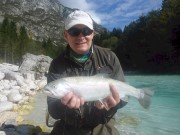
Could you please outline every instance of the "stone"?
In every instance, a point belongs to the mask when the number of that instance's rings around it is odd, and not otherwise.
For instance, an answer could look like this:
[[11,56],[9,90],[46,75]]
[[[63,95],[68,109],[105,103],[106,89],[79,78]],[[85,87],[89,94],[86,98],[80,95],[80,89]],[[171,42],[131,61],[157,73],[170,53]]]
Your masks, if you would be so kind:
[[4,123],[5,123],[8,122],[6,123],[16,124],[16,117],[18,116],[16,112],[7,111],[5,112],[0,112],[0,126]]
[[52,60],[53,59],[48,56],[42,55],[37,55],[37,56],[32,54],[26,53],[23,57],[23,61],[19,69],[19,72],[22,73],[29,73],[34,74],[36,78],[34,79],[39,79],[44,76],[44,73],[48,71],[50,64]]
[[0,102],[0,112],[12,110],[13,108],[13,103],[8,101],[2,101],[4,102]]
[[4,63],[0,64],[0,71],[12,71],[17,72],[19,70],[19,66],[7,63]]
[[23,97],[22,96],[19,92],[18,90],[14,90],[12,91],[7,95],[8,101],[10,101],[14,103],[16,103],[20,101]]
[[47,79],[43,79],[37,82],[37,87],[38,85],[39,89],[43,89],[44,87],[47,83]]
[[0,80],[4,79],[5,75],[5,74],[0,71]]
[[4,95],[0,94],[0,102],[7,101],[7,97]]
[[0,135],[5,135],[7,134],[3,131],[0,131]]

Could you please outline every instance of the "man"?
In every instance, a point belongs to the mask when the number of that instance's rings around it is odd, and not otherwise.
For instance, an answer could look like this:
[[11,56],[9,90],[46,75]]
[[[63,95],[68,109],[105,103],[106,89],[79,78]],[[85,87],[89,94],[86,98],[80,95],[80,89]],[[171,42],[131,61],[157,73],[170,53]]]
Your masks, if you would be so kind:
[[[122,69],[118,59],[114,53],[108,49],[107,49],[94,45],[92,41],[94,36],[93,20],[91,18],[86,12],[77,10],[68,15],[65,21],[65,26],[64,37],[68,44],[68,45],[65,51],[52,61],[49,69],[48,78],[48,82],[64,77],[71,76],[92,76],[98,74],[108,74],[111,78],[119,80],[124,82],[124,77]],[[56,119],[59,119],[55,124],[53,129],[50,135],[117,135],[119,134],[117,130],[114,126],[115,122],[114,115],[117,111],[120,108],[126,104],[121,101],[118,93],[115,87],[110,84],[110,89],[112,94],[105,98],[102,103],[98,101],[90,102],[85,102],[83,98],[78,97],[71,92],[66,95],[60,99],[56,99],[49,97],[47,99],[48,106],[48,110],[51,116]]]

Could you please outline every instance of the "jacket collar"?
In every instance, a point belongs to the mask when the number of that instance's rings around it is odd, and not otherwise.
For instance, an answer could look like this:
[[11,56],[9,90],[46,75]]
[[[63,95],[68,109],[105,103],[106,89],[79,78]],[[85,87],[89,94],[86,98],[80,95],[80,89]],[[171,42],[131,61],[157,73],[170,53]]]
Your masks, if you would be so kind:
[[[70,59],[70,51],[71,49],[68,43],[67,45],[64,56],[65,58]],[[94,52],[94,44],[92,43],[90,50],[91,52],[91,56]]]

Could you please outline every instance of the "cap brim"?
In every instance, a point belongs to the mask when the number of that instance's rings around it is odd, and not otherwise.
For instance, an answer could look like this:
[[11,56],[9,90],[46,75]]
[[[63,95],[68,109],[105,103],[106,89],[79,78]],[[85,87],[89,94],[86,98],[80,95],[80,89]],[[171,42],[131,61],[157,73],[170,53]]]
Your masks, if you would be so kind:
[[74,21],[73,21],[67,25],[65,27],[66,31],[67,30],[76,25],[80,24],[84,25],[88,27],[92,30],[93,30],[93,25],[89,22],[84,22],[76,20]]

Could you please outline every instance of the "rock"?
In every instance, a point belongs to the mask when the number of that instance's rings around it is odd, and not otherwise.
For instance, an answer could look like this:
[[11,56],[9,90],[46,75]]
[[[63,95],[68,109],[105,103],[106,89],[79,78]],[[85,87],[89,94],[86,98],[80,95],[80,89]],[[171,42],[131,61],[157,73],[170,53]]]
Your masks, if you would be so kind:
[[5,79],[3,80],[1,80],[0,83],[1,89],[9,89],[10,87],[10,83],[9,85],[10,81]]
[[29,96],[23,96],[23,99],[22,97],[21,101],[18,102],[19,105],[22,105],[30,103],[29,102]]
[[17,72],[19,70],[19,66],[7,63],[3,63],[1,64],[0,65],[0,70],[1,72],[10,71]]
[[5,75],[5,74],[0,71],[0,80],[4,79]]
[[24,92],[25,95],[29,95],[31,92],[30,87],[27,85],[23,85],[25,86],[20,87],[19,91],[22,95]]
[[[16,80],[17,78],[24,79],[21,75],[20,73],[11,71],[6,71],[5,74],[5,79],[10,80]],[[20,76],[21,76],[21,77],[20,78]]]
[[42,132],[42,129],[39,127],[38,126],[36,127],[32,125],[31,125],[23,124],[25,125],[20,125],[16,127],[16,131],[21,135],[36,135],[41,132]]
[[0,91],[4,89],[4,85],[3,87],[1,83],[0,84]]
[[20,101],[23,97],[22,96],[19,92],[18,90],[14,90],[12,91],[7,95],[8,101],[10,101],[14,103],[16,103]]
[[20,73],[16,72],[9,71],[5,73],[5,79],[10,80],[15,80],[17,84],[17,85],[21,86],[26,85],[24,82],[24,78],[23,77]]
[[0,102],[2,102],[7,101],[7,97],[4,95],[0,94]]
[[[18,124],[17,123],[16,118],[17,114],[12,112],[11,113],[8,115],[7,111],[6,114],[8,116],[9,116],[8,120],[7,118],[6,120],[3,124],[3,127],[11,127],[9,126],[14,127]],[[11,115],[11,117],[10,119],[10,116],[9,115],[10,115]],[[13,116],[14,114],[14,117],[12,117]]]
[[0,131],[0,135],[5,135],[7,134],[3,131]]
[[[2,132],[2,135],[40,135],[38,134],[42,133],[42,129],[38,126],[36,126],[25,124],[19,125],[15,126],[17,125],[8,124],[4,124],[2,127],[1,131],[2,130],[1,132],[0,130],[0,135],[1,135]],[[47,133],[46,135],[48,135]]]
[[43,79],[37,82],[37,87],[38,85],[39,89],[43,89],[44,87],[47,83],[47,79]]
[[16,86],[17,86],[17,81],[15,80],[10,80],[10,85],[11,87]]
[[35,77],[39,77],[35,79],[40,79],[44,74],[44,73],[48,71],[50,64],[50,63],[52,60],[53,59],[48,56],[43,55],[39,55],[37,56],[32,54],[26,53],[23,57],[23,62],[20,67],[19,69],[20,73],[30,73],[35,75]]
[[4,102],[0,102],[0,112],[7,111],[9,111],[13,109],[13,103],[8,101],[2,101]]
[[15,90],[19,90],[21,87],[20,86],[16,86],[12,85],[11,88],[11,89]]
[[36,64],[37,60],[37,56],[32,54],[26,53],[23,57],[23,61],[19,69],[19,70],[21,73],[25,73],[29,72],[30,73],[34,73],[30,71],[34,71],[35,69]]
[[36,86],[35,81],[29,80],[25,80],[23,81],[27,84],[25,85],[28,86],[30,90],[36,90],[37,88],[37,84]]
[[23,75],[24,79],[29,80],[35,81],[35,75],[31,73],[23,73]]
[[[50,63],[52,60],[50,57],[42,55],[38,55],[38,56],[30,54],[27,53],[23,58],[24,58],[22,63],[20,67],[18,66],[6,63],[0,64],[0,124],[2,124],[8,125],[6,130],[5,134],[10,135],[18,135],[20,134],[11,130],[17,130],[15,129],[17,128],[13,129],[9,125],[12,125],[12,121],[16,120],[16,122],[21,122],[23,121],[21,114],[27,114],[26,112],[27,112],[31,111],[27,109],[25,110],[21,110],[22,109],[15,110],[14,106],[20,106],[29,105],[29,104],[33,98],[33,96],[47,84],[47,79],[44,74],[48,71]],[[16,113],[20,112],[16,118],[12,118],[10,113],[8,112],[10,111],[16,111]],[[5,133],[4,132],[0,133],[0,135]],[[1,129],[1,125],[0,126],[0,131]],[[3,117],[2,115],[1,113],[3,113]],[[11,115],[14,116],[13,114]]]
[[8,91],[7,89],[3,89],[1,92],[1,94],[5,95],[6,96],[11,92],[8,88]]

